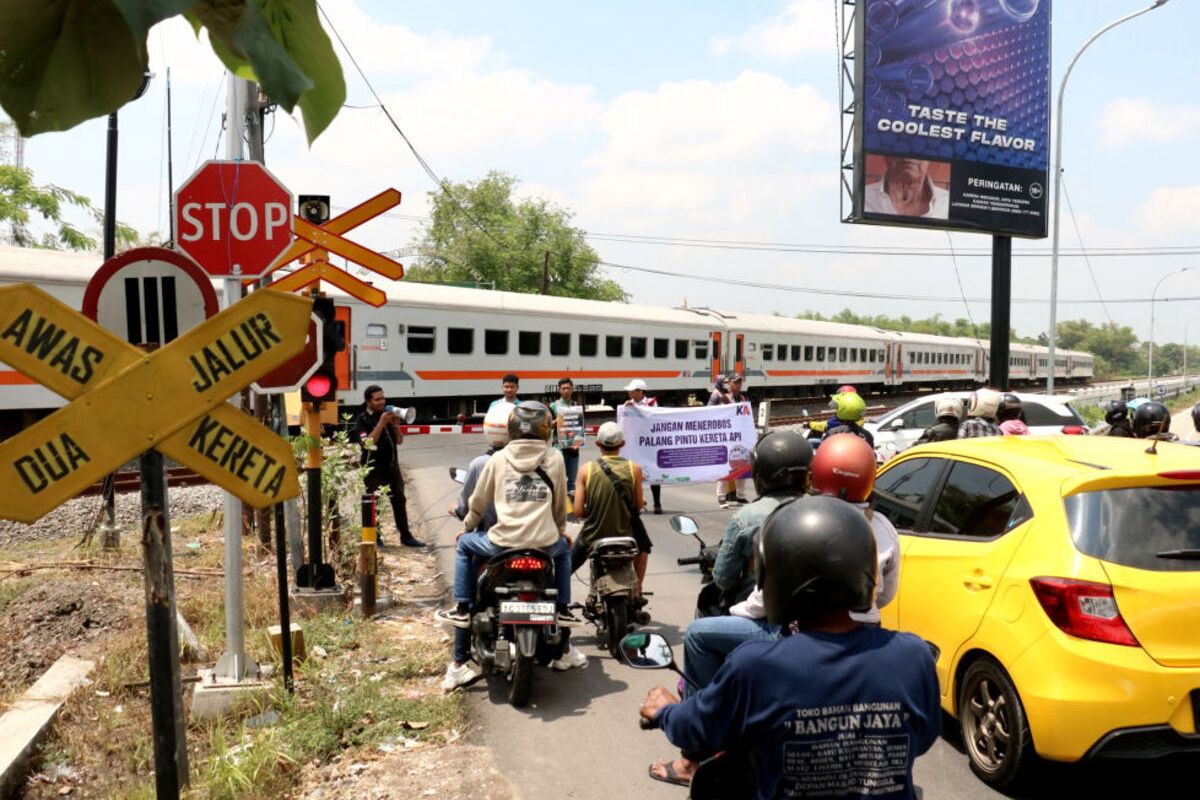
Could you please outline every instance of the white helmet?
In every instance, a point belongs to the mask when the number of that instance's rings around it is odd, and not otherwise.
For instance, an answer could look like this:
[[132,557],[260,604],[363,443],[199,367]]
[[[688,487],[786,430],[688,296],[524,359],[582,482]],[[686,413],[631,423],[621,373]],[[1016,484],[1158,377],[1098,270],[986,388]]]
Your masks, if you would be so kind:
[[485,416],[483,424],[484,434],[491,447],[498,449],[503,448],[509,441],[508,421],[516,404],[505,401],[498,401],[491,406]]
[[944,396],[937,399],[934,404],[935,416],[939,418],[944,417],[951,416],[958,420],[961,420],[963,411],[961,399],[953,396]]
[[983,388],[972,393],[968,407],[968,416],[989,419],[995,419],[1001,400],[1001,395],[998,391],[988,388]]

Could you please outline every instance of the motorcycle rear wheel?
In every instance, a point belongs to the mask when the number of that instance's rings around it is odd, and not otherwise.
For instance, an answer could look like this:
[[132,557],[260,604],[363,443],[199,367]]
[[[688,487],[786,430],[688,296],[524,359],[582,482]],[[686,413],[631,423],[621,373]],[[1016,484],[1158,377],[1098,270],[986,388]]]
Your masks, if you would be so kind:
[[533,656],[526,656],[515,653],[510,676],[510,682],[508,698],[510,703],[513,707],[523,707],[529,703],[532,691],[532,684],[535,660]]
[[628,631],[629,605],[629,598],[624,596],[612,596],[605,599],[605,631],[606,647],[613,656],[617,657],[621,641],[626,635]]

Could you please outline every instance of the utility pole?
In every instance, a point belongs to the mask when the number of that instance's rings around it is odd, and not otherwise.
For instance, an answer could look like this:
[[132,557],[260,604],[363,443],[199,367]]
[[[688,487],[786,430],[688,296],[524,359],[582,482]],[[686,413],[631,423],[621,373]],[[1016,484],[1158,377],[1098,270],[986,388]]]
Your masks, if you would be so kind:
[[549,267],[550,253],[547,249],[544,254],[543,271],[540,294],[545,295],[549,295],[550,277]]

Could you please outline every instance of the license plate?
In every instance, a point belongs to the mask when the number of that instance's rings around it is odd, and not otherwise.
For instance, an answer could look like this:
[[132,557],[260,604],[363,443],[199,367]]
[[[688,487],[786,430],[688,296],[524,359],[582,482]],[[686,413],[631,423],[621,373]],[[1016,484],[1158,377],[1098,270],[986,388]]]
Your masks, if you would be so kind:
[[505,624],[517,623],[526,624],[541,624],[550,625],[555,623],[556,606],[552,602],[501,601],[500,606],[500,623]]

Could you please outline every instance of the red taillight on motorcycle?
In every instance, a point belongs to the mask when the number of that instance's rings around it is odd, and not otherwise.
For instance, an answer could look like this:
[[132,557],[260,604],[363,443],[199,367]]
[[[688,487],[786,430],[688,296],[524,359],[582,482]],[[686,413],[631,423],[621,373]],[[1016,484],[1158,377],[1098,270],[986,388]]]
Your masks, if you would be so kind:
[[1069,425],[1061,427],[1061,433],[1067,435],[1086,435],[1086,430],[1084,427],[1076,425]]
[[1094,582],[1046,577],[1038,577],[1030,580],[1031,587],[1046,614],[1056,626],[1069,635],[1084,639],[1127,646],[1140,646],[1121,616],[1111,586]]
[[505,562],[506,567],[514,571],[527,572],[533,572],[540,571],[545,568],[546,563],[544,560],[528,556],[517,557]]
[[518,592],[517,597],[518,601],[525,602],[533,602],[539,600],[536,592]]

